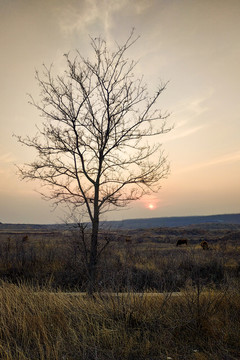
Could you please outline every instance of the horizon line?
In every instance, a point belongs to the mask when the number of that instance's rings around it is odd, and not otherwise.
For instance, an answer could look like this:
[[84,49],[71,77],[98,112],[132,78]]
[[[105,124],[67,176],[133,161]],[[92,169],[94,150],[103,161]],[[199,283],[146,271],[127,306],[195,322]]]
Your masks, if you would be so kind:
[[[150,217],[142,218],[144,217],[135,218],[131,218],[115,220],[101,220],[100,223],[119,222],[132,221],[143,220],[162,219],[181,218],[188,218],[207,217],[226,216],[234,216],[239,215],[240,217],[240,212],[238,213],[223,213],[207,215],[178,215],[168,216]],[[63,225],[64,223],[65,222],[59,223],[32,223],[16,222],[18,223],[10,222],[0,222],[0,225],[36,225],[40,226],[49,225]],[[73,224],[77,222],[73,222],[71,223],[66,223],[66,225],[69,224]],[[90,223],[90,221],[86,221],[82,223]]]

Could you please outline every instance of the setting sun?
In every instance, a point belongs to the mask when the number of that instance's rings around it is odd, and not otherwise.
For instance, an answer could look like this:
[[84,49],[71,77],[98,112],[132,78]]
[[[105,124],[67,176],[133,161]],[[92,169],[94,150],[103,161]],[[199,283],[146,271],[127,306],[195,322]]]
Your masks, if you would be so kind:
[[152,210],[156,208],[155,207],[153,204],[149,204],[148,207],[151,211]]
[[144,197],[141,201],[145,209],[150,210],[152,211],[157,209],[159,206],[159,199],[155,197],[151,196],[147,196],[145,197]]

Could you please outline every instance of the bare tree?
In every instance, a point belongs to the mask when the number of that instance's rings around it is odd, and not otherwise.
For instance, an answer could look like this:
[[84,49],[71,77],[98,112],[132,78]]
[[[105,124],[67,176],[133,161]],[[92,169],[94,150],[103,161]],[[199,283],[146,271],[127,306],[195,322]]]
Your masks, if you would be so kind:
[[70,204],[76,208],[84,206],[91,223],[91,243],[88,262],[89,282],[89,293],[94,292],[96,283],[96,270],[98,251],[99,218],[102,213],[116,207],[126,206],[130,201],[140,199],[144,194],[154,191],[158,191],[160,187],[160,180],[168,175],[168,165],[159,143],[154,144],[152,138],[171,130],[165,126],[168,114],[162,114],[156,107],[156,102],[167,85],[162,83],[152,97],[148,95],[147,86],[143,82],[143,78],[136,78],[133,72],[137,63],[125,57],[127,50],[135,43],[137,39],[132,32],[123,46],[116,45],[116,49],[113,53],[108,50],[106,43],[102,38],[91,38],[91,45],[94,56],[92,60],[85,58],[78,52],[73,60],[69,54],[65,54],[66,60],[66,69],[63,75],[56,75],[52,66],[48,67],[43,65],[43,73],[36,72],[36,79],[41,90],[39,103],[30,96],[30,103],[39,110],[44,120],[41,127],[34,137],[18,138],[19,142],[38,151],[38,155],[35,161],[24,166],[20,170],[22,179],[39,179],[50,188],[44,196],[57,204],[61,203]]

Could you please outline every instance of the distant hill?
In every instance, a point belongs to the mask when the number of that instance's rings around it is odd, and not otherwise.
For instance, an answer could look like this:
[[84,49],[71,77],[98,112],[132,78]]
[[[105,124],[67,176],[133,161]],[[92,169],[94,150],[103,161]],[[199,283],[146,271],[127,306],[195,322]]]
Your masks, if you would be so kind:
[[[207,228],[208,227],[212,227],[216,228],[227,227],[233,225],[240,226],[240,214],[224,214],[220,215],[200,216],[169,217],[150,218],[136,219],[130,219],[119,221],[111,221],[101,222],[101,228],[120,229],[141,229],[146,228],[169,227],[173,227],[194,226]],[[7,230],[14,230],[18,231],[23,230],[27,231],[36,230],[40,231],[49,230],[62,230],[68,228],[73,225],[59,224],[46,225],[32,224],[8,224],[0,223],[0,231]]]
[[109,221],[105,223],[102,223],[102,225],[112,228],[133,229],[144,228],[169,227],[179,227],[193,225],[205,227],[211,226],[212,227],[220,227],[228,225],[240,225],[240,214],[225,214],[221,215],[199,216],[170,217],[151,218],[135,219],[130,219],[119,221]]

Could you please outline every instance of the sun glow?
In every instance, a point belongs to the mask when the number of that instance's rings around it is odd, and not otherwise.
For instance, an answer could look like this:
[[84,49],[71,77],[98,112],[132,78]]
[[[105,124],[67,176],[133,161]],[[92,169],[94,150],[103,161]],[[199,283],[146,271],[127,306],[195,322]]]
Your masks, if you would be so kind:
[[157,207],[153,204],[151,202],[149,205],[148,203],[148,208],[151,210],[153,210]]
[[145,197],[140,200],[140,201],[144,207],[146,209],[151,211],[156,210],[159,206],[159,199],[157,197],[149,196],[145,196]]

